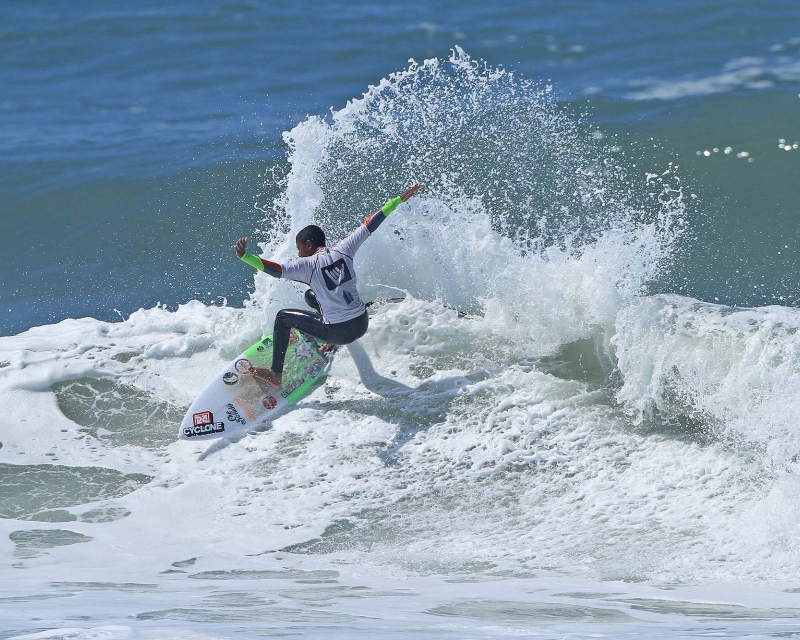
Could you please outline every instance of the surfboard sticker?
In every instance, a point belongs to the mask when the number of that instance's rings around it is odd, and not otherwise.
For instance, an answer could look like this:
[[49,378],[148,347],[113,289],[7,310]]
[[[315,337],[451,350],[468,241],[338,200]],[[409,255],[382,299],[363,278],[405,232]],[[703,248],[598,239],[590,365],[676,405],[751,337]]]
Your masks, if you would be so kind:
[[317,339],[292,329],[283,372],[283,383],[280,390],[247,373],[251,367],[270,367],[272,362],[273,342],[272,335],[265,337],[245,351],[215,376],[192,404],[181,424],[178,438],[185,440],[205,440],[223,437],[252,428],[258,424],[276,417],[308,394],[314,385],[326,375],[333,358],[333,351],[323,352],[324,344]]

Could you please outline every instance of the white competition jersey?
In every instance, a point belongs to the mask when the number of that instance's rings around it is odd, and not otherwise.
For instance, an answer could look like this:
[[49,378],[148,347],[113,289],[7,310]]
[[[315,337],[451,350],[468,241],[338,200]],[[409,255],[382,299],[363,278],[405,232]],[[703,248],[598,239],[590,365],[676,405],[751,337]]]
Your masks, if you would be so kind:
[[359,298],[356,275],[353,263],[353,256],[370,233],[365,224],[361,224],[357,229],[332,248],[324,247],[320,249],[312,256],[302,258],[280,265],[282,270],[281,278],[304,283],[310,286],[317,298],[325,323],[335,324],[359,317],[365,312],[365,305]]

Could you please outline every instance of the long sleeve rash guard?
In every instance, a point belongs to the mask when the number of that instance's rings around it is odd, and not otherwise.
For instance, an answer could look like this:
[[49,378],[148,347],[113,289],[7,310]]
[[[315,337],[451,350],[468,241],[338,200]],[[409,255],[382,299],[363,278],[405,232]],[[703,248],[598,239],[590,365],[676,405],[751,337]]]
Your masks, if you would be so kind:
[[369,235],[376,230],[385,219],[402,201],[399,197],[389,201],[381,208],[369,215],[359,227],[332,248],[320,247],[314,255],[282,264],[274,262],[246,253],[240,258],[245,262],[271,276],[304,283],[311,287],[317,297],[325,323],[333,324],[343,322],[361,316],[365,311],[365,307],[358,294],[357,281],[353,260],[356,252]]

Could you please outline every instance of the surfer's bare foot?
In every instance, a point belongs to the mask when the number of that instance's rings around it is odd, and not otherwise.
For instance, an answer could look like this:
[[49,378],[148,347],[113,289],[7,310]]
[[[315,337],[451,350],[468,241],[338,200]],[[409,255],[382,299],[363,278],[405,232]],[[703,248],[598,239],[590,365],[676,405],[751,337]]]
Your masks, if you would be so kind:
[[247,373],[256,377],[266,382],[276,388],[280,388],[282,380],[282,373],[275,372],[267,368],[251,367]]

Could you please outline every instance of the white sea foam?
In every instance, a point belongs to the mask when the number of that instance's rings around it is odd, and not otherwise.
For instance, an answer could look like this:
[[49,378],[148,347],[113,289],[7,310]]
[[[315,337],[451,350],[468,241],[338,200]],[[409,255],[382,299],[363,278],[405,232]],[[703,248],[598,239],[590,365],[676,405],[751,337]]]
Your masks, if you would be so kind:
[[629,86],[633,89],[624,95],[631,100],[675,100],[693,96],[702,96],[727,92],[739,89],[761,90],[783,83],[796,83],[800,78],[800,60],[783,56],[766,58],[762,57],[749,56],[731,60],[717,74],[696,78],[676,80],[668,80],[649,78],[630,82]]
[[5,637],[199,637],[298,631],[310,637],[374,636],[376,609],[397,635],[470,629],[476,638],[531,633],[554,638],[572,632],[617,634],[621,626],[654,637],[675,623],[700,633],[710,625],[695,621],[700,602],[718,629],[721,619],[794,620],[793,596],[770,586],[769,600],[732,589],[717,603],[699,586],[665,593],[657,586],[740,580],[796,581],[800,576],[793,525],[798,505],[790,450],[794,445],[795,315],[790,309],[731,310],[673,296],[646,296],[643,287],[667,263],[682,226],[682,201],[672,167],[639,181],[630,178],[535,86],[476,64],[458,50],[449,62],[425,61],[385,80],[329,119],[311,118],[288,134],[291,166],[283,195],[266,222],[262,246],[271,256],[290,257],[294,232],[311,221],[322,223],[335,241],[384,198],[419,178],[427,190],[395,212],[357,254],[362,291],[407,293],[405,300],[381,305],[364,340],[338,355],[328,380],[294,411],[222,447],[175,441],[179,417],[212,374],[269,328],[278,307],[299,305],[299,288],[258,274],[252,299],[242,310],[191,303],[176,310],[143,309],[120,323],[73,319],[0,340],[0,472],[5,473],[0,524],[0,564],[16,578],[4,585],[0,603],[11,622]]
[[[30,629],[24,615],[45,605],[53,620],[78,610],[106,624],[81,623],[85,637],[173,637],[172,625],[181,624],[184,637],[201,637],[213,625],[222,638],[241,624],[283,629],[298,625],[314,638],[316,625],[350,627],[363,612],[357,596],[383,608],[382,618],[400,629],[409,628],[392,611],[407,610],[424,629],[438,629],[441,619],[421,611],[439,611],[445,619],[477,629],[478,637],[495,637],[498,623],[513,631],[538,623],[551,634],[575,632],[596,615],[593,630],[613,635],[617,625],[643,625],[677,615],[691,627],[692,602],[702,602],[719,616],[766,616],[755,608],[760,597],[684,590],[665,592],[615,581],[642,580],[678,584],[702,580],[796,580],[794,521],[796,488],[789,474],[764,475],[761,459],[722,440],[707,442],[631,423],[616,409],[608,390],[551,375],[528,361],[517,361],[498,336],[486,343],[484,318],[464,317],[433,302],[411,298],[378,312],[362,348],[383,378],[381,396],[362,387],[355,360],[342,352],[329,380],[302,408],[200,461],[201,446],[174,441],[153,451],[130,443],[117,446],[109,435],[81,436],[78,425],[64,418],[53,400],[35,401],[45,392],[17,382],[18,373],[54,384],[86,375],[90,363],[115,382],[183,406],[223,359],[214,346],[189,354],[179,344],[191,310],[145,312],[133,320],[145,331],[128,332],[126,324],[82,323],[83,349],[74,349],[76,323],[67,322],[37,332],[64,358],[24,362],[11,339],[3,339],[3,415],[20,406],[30,407],[32,432],[4,420],[3,460],[148,474],[153,479],[133,492],[62,507],[75,521],[1,520],[4,562],[19,580],[4,592],[19,629]],[[201,333],[210,333],[242,312],[222,309],[208,313]],[[20,531],[52,533],[31,547],[10,535]],[[447,586],[436,575],[470,578],[472,587]],[[774,593],[775,600],[760,606],[791,608],[791,597]],[[58,531],[71,531],[90,540],[65,545]],[[76,627],[64,623],[46,637],[68,637]],[[96,522],[84,514],[104,510],[108,516]],[[660,353],[655,337],[647,335],[647,348]],[[174,438],[175,425],[149,424],[148,429],[168,428]],[[138,619],[133,623],[120,614],[120,605]],[[323,611],[313,608],[320,600],[335,607]],[[372,633],[362,622],[351,633]],[[775,609],[772,618],[794,615]]]
[[620,312],[613,341],[624,383],[618,395],[639,420],[655,411],[696,418],[713,433],[739,443],[754,443],[766,448],[768,456],[778,464],[794,460],[800,445],[798,425],[800,406],[793,399],[800,397],[800,340],[797,336],[800,325],[800,316],[795,309],[774,306],[755,309],[734,309],[672,295],[663,295],[640,300]]

